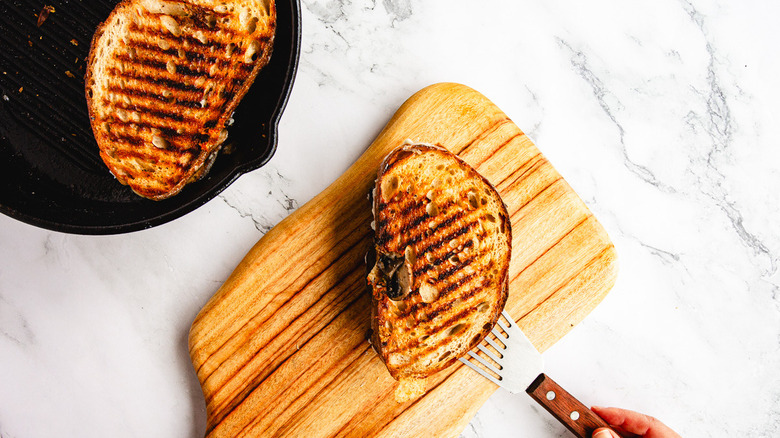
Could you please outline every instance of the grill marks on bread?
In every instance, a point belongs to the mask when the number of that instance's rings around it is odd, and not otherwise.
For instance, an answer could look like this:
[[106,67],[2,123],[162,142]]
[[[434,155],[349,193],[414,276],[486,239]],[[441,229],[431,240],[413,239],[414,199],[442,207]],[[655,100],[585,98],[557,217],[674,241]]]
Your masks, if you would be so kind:
[[275,3],[256,0],[123,0],[97,30],[91,47],[86,90],[93,130],[104,161],[120,182],[127,184],[138,194],[153,199],[163,199],[177,193],[187,183],[202,175],[226,139],[230,116],[261,68],[267,64],[272,50],[276,16]]
[[[398,388],[422,388],[419,384],[405,385],[403,379],[420,379],[448,366],[481,341],[493,327],[505,303],[511,236],[506,208],[494,188],[472,168],[448,151],[430,145],[406,145],[389,154],[380,169],[374,194],[375,247],[379,260],[405,260],[411,273],[409,291],[399,294],[391,290],[401,284],[383,271],[379,262],[368,275],[375,315],[372,319],[372,343],[393,377],[403,382]],[[415,396],[404,389],[398,398],[402,400]]]

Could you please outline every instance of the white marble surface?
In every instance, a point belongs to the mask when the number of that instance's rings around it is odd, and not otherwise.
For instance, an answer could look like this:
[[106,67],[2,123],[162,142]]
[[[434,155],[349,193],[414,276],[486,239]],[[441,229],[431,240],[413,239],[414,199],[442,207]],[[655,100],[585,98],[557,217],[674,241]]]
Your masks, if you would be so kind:
[[[0,438],[69,437],[199,437],[205,429],[205,407],[187,355],[186,336],[193,317],[247,251],[270,228],[337,178],[364,150],[399,105],[415,91],[433,82],[454,81],[469,85],[491,98],[528,134],[601,220],[618,248],[621,270],[614,290],[586,320],[545,353],[549,374],[588,404],[621,406],[655,415],[685,436],[780,437],[780,151],[776,111],[780,96],[778,55],[780,3],[773,1],[636,1],[538,2],[504,0],[488,2],[303,0],[303,32],[300,70],[280,128],[278,152],[267,166],[242,177],[220,196],[189,215],[165,225],[126,235],[94,237],[49,232],[0,216]],[[463,432],[462,437],[568,436],[568,432],[525,396],[513,396],[498,390]]]

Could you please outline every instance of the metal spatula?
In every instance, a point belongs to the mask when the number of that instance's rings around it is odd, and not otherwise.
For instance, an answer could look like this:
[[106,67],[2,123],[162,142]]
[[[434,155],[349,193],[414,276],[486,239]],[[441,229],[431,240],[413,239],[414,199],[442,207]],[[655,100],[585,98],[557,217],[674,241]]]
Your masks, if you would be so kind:
[[544,362],[541,355],[510,316],[504,311],[492,333],[497,340],[486,337],[482,344],[478,345],[477,350],[488,358],[485,358],[473,350],[459,360],[486,378],[513,393],[526,392],[572,432],[579,437],[590,438],[594,430],[600,427],[609,427],[602,419],[562,388],[555,382],[543,373]]

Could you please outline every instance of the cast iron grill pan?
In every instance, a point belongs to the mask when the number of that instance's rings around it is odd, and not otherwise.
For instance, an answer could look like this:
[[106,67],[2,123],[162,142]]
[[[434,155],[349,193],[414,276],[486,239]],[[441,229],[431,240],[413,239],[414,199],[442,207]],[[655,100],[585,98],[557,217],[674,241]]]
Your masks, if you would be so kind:
[[84,91],[84,70],[91,40],[97,25],[106,19],[118,0],[1,0],[0,5],[0,189],[0,211],[19,220],[51,230],[83,234],[115,234],[147,228],[167,222],[192,211],[217,195],[240,175],[264,165],[274,153],[277,141],[277,125],[291,89],[297,67],[300,36],[299,0],[277,0],[278,21],[273,54],[269,63],[260,73],[235,112],[235,123],[229,129],[229,139],[207,176],[185,187],[178,195],[163,201],[151,201],[138,196],[117,181],[102,162],[90,127]]

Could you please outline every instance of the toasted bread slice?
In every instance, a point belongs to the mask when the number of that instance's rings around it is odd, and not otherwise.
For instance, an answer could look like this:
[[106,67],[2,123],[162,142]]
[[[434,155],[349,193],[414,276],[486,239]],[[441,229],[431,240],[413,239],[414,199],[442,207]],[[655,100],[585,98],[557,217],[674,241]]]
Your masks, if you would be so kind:
[[205,175],[227,136],[227,129],[233,112],[259,72],[270,60],[276,25],[276,9],[274,0],[122,0],[97,30],[92,41],[85,80],[87,100],[92,128],[104,162],[120,182],[127,185],[140,195],[157,201],[177,194],[187,183]]
[[400,381],[395,398],[402,401],[423,394],[425,377],[449,366],[482,341],[494,326],[506,302],[511,244],[510,222],[506,207],[495,188],[473,168],[446,149],[431,145],[405,144],[389,154],[381,164],[373,194],[375,255],[369,258],[370,271],[367,280],[372,292],[372,343],[393,378]]

